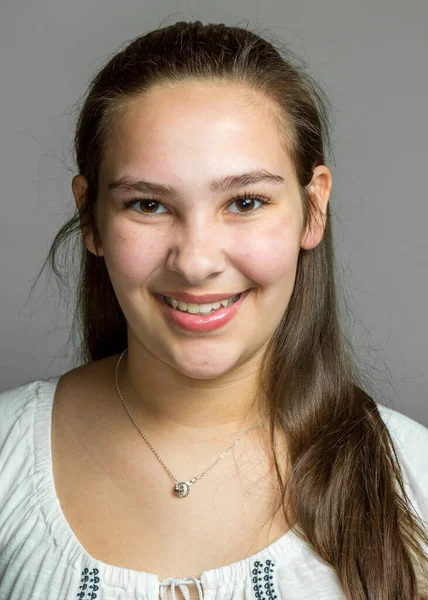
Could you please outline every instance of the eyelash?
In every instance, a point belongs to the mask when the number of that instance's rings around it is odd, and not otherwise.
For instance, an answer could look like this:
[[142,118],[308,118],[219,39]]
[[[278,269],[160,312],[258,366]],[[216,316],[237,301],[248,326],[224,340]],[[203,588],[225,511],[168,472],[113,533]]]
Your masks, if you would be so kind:
[[[267,197],[257,195],[250,193],[245,193],[236,195],[232,198],[228,205],[229,206],[234,202],[244,199],[250,199],[255,200],[261,203],[261,206],[249,212],[240,213],[243,216],[251,216],[258,213],[265,208],[265,205],[271,204],[271,199]],[[133,198],[129,199],[120,201],[125,209],[125,210],[130,208],[139,202],[154,202],[161,205],[162,203],[156,198]],[[159,216],[159,214],[153,213],[147,213],[136,211],[140,214],[151,217]]]

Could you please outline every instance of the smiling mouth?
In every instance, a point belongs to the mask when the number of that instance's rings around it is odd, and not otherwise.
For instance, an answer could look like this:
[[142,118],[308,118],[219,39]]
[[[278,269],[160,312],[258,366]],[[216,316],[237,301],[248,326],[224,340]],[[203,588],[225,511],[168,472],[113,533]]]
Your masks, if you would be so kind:
[[194,315],[207,315],[230,306],[239,300],[242,293],[239,293],[231,298],[220,301],[201,304],[189,303],[182,301],[177,301],[176,299],[166,296],[162,296],[164,302],[174,310],[188,313]]

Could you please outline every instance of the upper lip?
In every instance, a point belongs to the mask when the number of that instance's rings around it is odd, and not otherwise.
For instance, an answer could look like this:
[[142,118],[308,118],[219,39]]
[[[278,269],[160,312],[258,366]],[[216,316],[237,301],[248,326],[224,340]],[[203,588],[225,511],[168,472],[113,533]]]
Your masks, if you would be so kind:
[[224,299],[232,297],[238,294],[243,293],[242,289],[241,291],[221,293],[219,294],[204,294],[198,296],[182,292],[170,291],[160,292],[159,295],[171,297],[184,301],[188,303],[194,303],[199,304],[216,302]]

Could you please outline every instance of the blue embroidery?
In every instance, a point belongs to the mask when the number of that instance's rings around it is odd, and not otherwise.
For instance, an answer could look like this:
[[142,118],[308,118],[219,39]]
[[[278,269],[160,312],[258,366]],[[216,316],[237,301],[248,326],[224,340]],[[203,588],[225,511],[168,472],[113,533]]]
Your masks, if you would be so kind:
[[257,600],[273,600],[277,599],[277,595],[275,593],[273,581],[273,568],[275,565],[272,560],[269,559],[264,563],[260,561],[256,561],[252,570],[252,576],[253,589]]
[[97,568],[93,568],[90,572],[88,568],[86,568],[82,571],[81,578],[81,584],[79,587],[80,592],[76,595],[79,600],[95,600],[98,596],[96,592],[99,590],[99,586],[100,578],[98,577],[99,571]]

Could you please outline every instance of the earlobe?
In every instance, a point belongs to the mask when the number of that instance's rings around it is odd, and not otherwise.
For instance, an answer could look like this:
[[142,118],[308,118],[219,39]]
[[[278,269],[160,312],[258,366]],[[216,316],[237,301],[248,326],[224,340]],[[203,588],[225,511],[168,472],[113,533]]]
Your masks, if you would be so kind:
[[[88,186],[87,180],[84,176],[79,174],[72,178],[72,190],[79,213],[80,215],[85,197]],[[81,226],[82,236],[86,247],[90,252],[97,256],[103,256],[103,252],[101,248],[96,249],[94,242],[92,230],[87,226],[86,229],[82,224]]]
[[309,200],[312,204],[310,212],[310,217],[303,237],[301,243],[301,248],[308,250],[312,249],[318,245],[322,240],[325,228],[327,215],[327,207],[332,185],[332,176],[329,168],[324,165],[320,165],[315,168],[311,182],[307,187],[309,196]]

